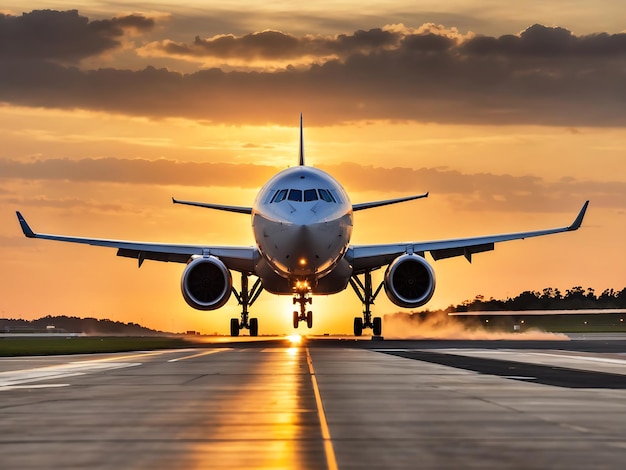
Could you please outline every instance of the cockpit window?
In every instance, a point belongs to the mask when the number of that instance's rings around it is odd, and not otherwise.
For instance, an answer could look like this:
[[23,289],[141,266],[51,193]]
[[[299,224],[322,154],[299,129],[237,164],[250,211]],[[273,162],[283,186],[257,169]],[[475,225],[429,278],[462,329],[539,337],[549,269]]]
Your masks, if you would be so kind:
[[318,200],[317,190],[313,189],[309,189],[304,191],[304,201],[307,202]]
[[292,189],[289,192],[288,200],[291,201],[301,202],[302,200],[302,190]]
[[328,190],[324,189],[319,189],[319,194],[321,199],[327,202],[331,203],[336,202],[333,196]]
[[297,202],[310,202],[320,200],[330,203],[337,203],[338,195],[327,189],[307,189],[303,191],[298,189],[283,189],[275,191],[269,202],[271,203],[278,203],[287,199],[287,200]]
[[271,203],[277,202],[275,203],[283,201],[286,198],[288,191],[289,190],[283,189],[279,191],[275,194],[275,195],[271,202],[273,202]]

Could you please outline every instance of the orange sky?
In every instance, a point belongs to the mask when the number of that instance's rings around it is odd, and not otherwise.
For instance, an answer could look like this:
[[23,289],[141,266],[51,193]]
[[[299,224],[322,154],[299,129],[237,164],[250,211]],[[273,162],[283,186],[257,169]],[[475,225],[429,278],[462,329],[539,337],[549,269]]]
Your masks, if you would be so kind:
[[[9,0],[0,17],[0,202],[1,316],[32,318],[52,313],[138,322],[157,329],[227,332],[229,318],[239,312],[234,297],[222,310],[201,313],[186,306],[179,289],[183,265],[147,261],[139,271],[132,260],[117,258],[114,250],[23,239],[13,212],[21,209],[35,230],[51,233],[156,241],[251,245],[253,241],[248,216],[171,205],[170,197],[249,206],[268,175],[297,162],[298,114],[304,112],[307,162],[338,177],[355,202],[430,191],[429,199],[355,214],[354,243],[424,240],[526,230],[569,224],[586,198],[592,200],[582,231],[497,245],[495,251],[475,256],[471,265],[463,257],[433,262],[438,286],[429,308],[439,308],[481,295],[497,298],[546,287],[624,288],[626,277],[626,95],[623,85],[626,38],[612,2],[530,2],[535,8],[464,2],[398,2],[394,9],[385,2],[362,2],[356,15],[350,0],[292,11],[287,4],[252,8],[250,2],[235,2],[227,9],[195,0],[178,9],[156,0],[150,8],[116,2],[31,2],[31,7]],[[355,294],[350,291],[314,301],[315,333],[351,331],[352,317],[362,311]],[[291,298],[263,294],[252,310],[260,319],[260,334],[291,332]],[[376,315],[399,311],[382,293],[374,308]],[[33,11],[53,7],[60,11]]]

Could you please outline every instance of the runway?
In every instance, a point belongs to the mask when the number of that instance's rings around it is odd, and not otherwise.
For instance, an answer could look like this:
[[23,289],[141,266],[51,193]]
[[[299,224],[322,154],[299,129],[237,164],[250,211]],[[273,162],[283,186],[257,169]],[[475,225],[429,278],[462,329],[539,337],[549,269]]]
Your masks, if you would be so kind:
[[400,341],[308,340],[300,344],[272,341],[209,344],[206,348],[111,354],[0,359],[0,468],[39,469],[57,468],[92,469],[248,469],[457,468],[498,469],[623,468],[626,450],[626,340],[622,337],[601,337],[571,341]]

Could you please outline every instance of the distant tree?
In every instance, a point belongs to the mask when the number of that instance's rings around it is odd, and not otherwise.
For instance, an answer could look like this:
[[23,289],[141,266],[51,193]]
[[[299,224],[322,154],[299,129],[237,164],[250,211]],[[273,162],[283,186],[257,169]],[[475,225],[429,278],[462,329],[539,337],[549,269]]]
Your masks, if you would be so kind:
[[541,295],[537,292],[531,291],[524,291],[512,300],[511,306],[511,310],[526,310],[541,309],[541,304],[540,299]]
[[601,295],[597,296],[593,288],[584,288],[579,285],[566,290],[564,297],[558,288],[546,287],[539,292],[531,291],[524,291],[515,297],[504,300],[497,300],[492,297],[485,301],[485,295],[476,295],[473,300],[467,300],[456,306],[452,305],[445,309],[446,313],[474,311],[504,311],[565,309],[626,308],[626,288],[620,291],[609,289],[604,290]]
[[589,287],[588,289],[587,287],[587,292],[586,296],[585,296],[587,300],[593,301],[597,300],[597,299],[595,295],[595,291],[593,288]]
[[618,293],[617,293],[615,297],[616,297],[618,308],[626,308],[626,288],[624,288]]
[[562,294],[558,288],[557,287],[554,291],[554,299],[557,300],[561,300],[562,298]]
[[103,319],[101,320],[89,317],[85,318],[47,315],[31,321],[10,319],[3,322],[2,328],[29,328],[38,331],[42,331],[46,330],[48,326],[52,325],[59,329],[72,333],[82,333],[106,335],[126,335],[130,336],[151,335],[162,333],[142,326],[136,323],[126,323]]

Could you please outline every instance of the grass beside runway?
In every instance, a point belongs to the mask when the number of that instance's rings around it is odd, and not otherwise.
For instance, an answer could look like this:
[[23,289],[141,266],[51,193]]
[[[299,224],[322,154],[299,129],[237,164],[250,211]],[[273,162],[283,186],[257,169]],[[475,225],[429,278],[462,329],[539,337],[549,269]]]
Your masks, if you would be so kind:
[[100,353],[121,352],[143,350],[184,348],[198,345],[183,338],[169,337],[90,337],[28,338],[21,337],[17,338],[0,338],[0,357],[67,354],[79,354]]

